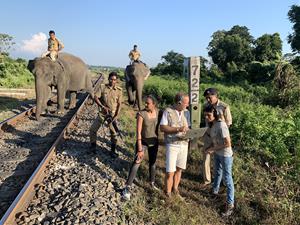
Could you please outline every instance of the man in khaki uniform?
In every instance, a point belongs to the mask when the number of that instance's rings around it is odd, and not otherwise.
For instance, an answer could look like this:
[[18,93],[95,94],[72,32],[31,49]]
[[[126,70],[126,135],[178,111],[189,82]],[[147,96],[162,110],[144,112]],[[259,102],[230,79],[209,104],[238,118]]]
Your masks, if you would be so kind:
[[[216,89],[214,88],[209,88],[204,91],[204,97],[205,97],[207,101],[204,105],[204,110],[208,105],[212,105],[215,107],[219,114],[221,119],[227,124],[228,128],[229,128],[232,123],[232,118],[229,105],[223,102],[218,99],[218,93]],[[204,185],[210,184],[211,183],[211,179],[210,162],[211,161],[210,154],[203,152],[203,173]],[[207,131],[203,138],[204,142],[203,150],[204,149],[211,145],[210,137],[208,135],[209,131],[208,133]],[[207,120],[206,122],[206,126],[208,126]]]
[[130,61],[131,59],[131,64],[134,62],[140,62],[140,59],[139,59],[141,55],[139,51],[137,49],[137,45],[134,45],[133,51],[132,49],[129,54]]
[[122,88],[116,86],[118,76],[116,72],[111,72],[108,79],[110,83],[101,85],[99,89],[96,92],[94,97],[95,101],[99,107],[99,115],[96,119],[92,125],[90,129],[90,136],[91,148],[94,153],[96,150],[96,146],[97,132],[101,125],[105,122],[105,117],[106,119],[108,115],[112,117],[112,121],[108,121],[108,126],[110,130],[111,138],[111,152],[112,156],[117,157],[116,149],[117,139],[117,133],[112,123],[115,122],[119,115],[121,107],[122,97]]
[[55,33],[53,30],[50,30],[49,33],[50,38],[48,40],[48,51],[42,54],[42,57],[45,57],[49,55],[52,61],[56,61],[56,60],[58,56],[58,52],[62,50],[64,47],[63,43],[58,39],[56,38]]

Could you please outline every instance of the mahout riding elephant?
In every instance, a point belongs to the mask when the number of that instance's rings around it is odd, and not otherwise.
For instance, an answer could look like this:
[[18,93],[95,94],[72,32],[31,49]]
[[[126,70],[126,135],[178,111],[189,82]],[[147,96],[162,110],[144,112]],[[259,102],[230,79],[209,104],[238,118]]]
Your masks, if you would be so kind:
[[93,98],[93,91],[91,77],[90,72],[86,64],[79,58],[73,55],[66,53],[60,53],[55,63],[49,57],[39,58],[35,58],[34,60],[30,60],[27,67],[30,71],[35,77],[36,105],[36,119],[39,120],[40,118],[40,114],[47,109],[47,103],[50,97],[51,87],[54,86],[57,88],[57,93],[58,113],[64,113],[64,107],[66,92],[70,90],[70,101],[69,108],[74,108],[76,105],[76,92],[80,90],[84,90],[88,92]]
[[133,105],[137,103],[139,110],[141,110],[143,106],[142,95],[143,90],[144,82],[148,77],[150,74],[150,70],[144,63],[140,62],[135,62],[130,65],[127,66],[125,72],[126,88],[128,96],[128,100],[129,104]]

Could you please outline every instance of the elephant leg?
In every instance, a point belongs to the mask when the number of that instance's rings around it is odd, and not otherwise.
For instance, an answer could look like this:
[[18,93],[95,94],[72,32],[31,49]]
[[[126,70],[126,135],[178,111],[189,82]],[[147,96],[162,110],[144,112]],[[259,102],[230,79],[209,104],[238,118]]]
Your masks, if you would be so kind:
[[64,107],[65,99],[66,91],[64,87],[62,86],[64,85],[58,85],[57,90],[58,94],[57,92],[58,100],[57,98],[58,104],[58,109],[57,113],[59,114],[63,114],[64,112]]
[[76,96],[77,92],[76,91],[72,91],[71,93],[70,91],[70,100],[69,109],[72,109],[76,107]]
[[131,106],[132,105],[135,103],[135,91],[133,87],[130,83],[126,82],[126,88],[128,96],[128,102]]
[[48,109],[48,104],[47,104],[50,99],[51,93],[51,87],[49,86],[45,88],[48,90],[46,90],[43,101],[42,108],[42,112],[41,112],[42,114],[47,113]]
[[143,104],[142,97],[142,93],[144,84],[144,80],[140,78],[141,79],[137,79],[135,82],[137,83],[135,83],[136,89],[136,98],[139,110],[142,110]]

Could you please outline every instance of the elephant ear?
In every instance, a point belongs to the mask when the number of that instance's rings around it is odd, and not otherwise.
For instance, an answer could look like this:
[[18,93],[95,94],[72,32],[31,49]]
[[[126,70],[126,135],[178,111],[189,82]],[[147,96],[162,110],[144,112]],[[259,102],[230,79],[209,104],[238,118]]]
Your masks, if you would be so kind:
[[28,62],[27,69],[31,72],[32,72],[35,66],[35,61],[37,60],[29,60]]

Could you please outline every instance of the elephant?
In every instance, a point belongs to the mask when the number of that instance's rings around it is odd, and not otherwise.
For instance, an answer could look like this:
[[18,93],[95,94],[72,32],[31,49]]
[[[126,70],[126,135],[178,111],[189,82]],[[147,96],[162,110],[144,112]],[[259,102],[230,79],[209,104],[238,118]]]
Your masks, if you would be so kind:
[[148,78],[150,74],[150,70],[144,63],[140,62],[135,62],[132,64],[127,66],[125,70],[125,74],[126,88],[128,96],[128,101],[130,105],[137,103],[139,110],[141,110],[143,105],[142,100],[142,94],[144,83],[144,81]]
[[47,109],[47,103],[49,99],[51,91],[51,87],[55,86],[57,89],[57,93],[58,113],[64,113],[64,107],[66,92],[70,90],[70,103],[69,108],[74,108],[76,105],[76,92],[80,90],[84,90],[88,92],[92,97],[94,97],[91,78],[90,72],[87,67],[85,63],[79,58],[73,55],[66,53],[60,53],[57,60],[54,62],[48,57],[41,58],[37,58],[30,60],[27,67],[31,73],[35,76],[36,106],[36,119],[40,120],[41,113]]

